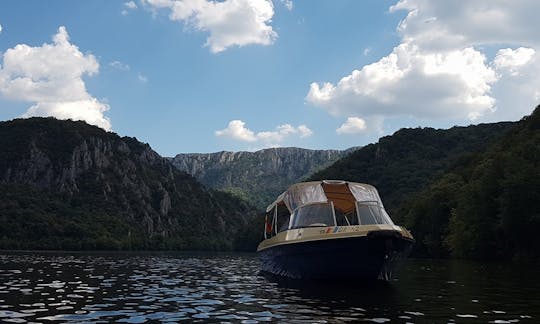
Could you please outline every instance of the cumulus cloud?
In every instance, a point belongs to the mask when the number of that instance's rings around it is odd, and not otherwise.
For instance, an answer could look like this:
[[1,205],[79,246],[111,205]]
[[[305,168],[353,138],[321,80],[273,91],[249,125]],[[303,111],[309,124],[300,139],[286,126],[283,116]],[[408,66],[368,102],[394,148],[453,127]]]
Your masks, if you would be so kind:
[[130,11],[135,10],[138,8],[137,4],[133,1],[128,1],[123,4],[124,9],[121,12],[121,14],[125,16],[129,14]]
[[257,139],[254,132],[245,127],[245,122],[238,120],[231,120],[226,129],[215,131],[215,135],[219,137],[228,137],[237,140],[249,142],[255,142]]
[[490,86],[496,79],[496,72],[487,65],[485,56],[474,48],[469,48],[441,53],[424,53],[418,46],[405,43],[395,48],[391,54],[372,64],[366,65],[360,70],[355,70],[349,75],[343,78],[335,85],[328,83],[321,84],[312,83],[307,98],[309,102],[325,108],[332,114],[338,116],[351,114],[364,115],[376,115],[409,114],[424,117],[466,117],[473,119],[491,109],[495,100],[489,96]]
[[427,50],[439,50],[476,45],[486,45],[515,44],[530,47],[537,47],[540,42],[537,31],[540,26],[536,13],[540,10],[540,2],[533,0],[508,1],[504,0],[446,1],[442,0],[401,0],[389,8],[389,12],[404,10],[408,12],[406,18],[399,23],[398,31],[402,36],[404,42],[413,42]]
[[356,134],[361,133],[366,131],[367,127],[365,120],[362,119],[358,117],[348,117],[345,123],[340,126],[336,131],[339,134]]
[[109,109],[108,105],[93,97],[87,92],[83,78],[86,75],[91,76],[98,73],[99,65],[95,57],[91,54],[83,54],[76,45],[70,43],[69,36],[65,27],[61,26],[53,39],[53,43],[35,47],[24,44],[20,44],[7,50],[3,55],[3,63],[0,69],[0,92],[6,99],[34,103],[23,116],[51,116],[63,119],[82,120],[110,131],[111,124],[109,119],[103,115]]
[[[401,36],[401,43],[394,48],[391,53],[377,61],[354,70],[337,82],[313,82],[306,97],[307,102],[324,109],[334,116],[410,116],[418,118],[451,118],[455,120],[475,120],[496,114],[503,116],[502,111],[512,110],[514,119],[521,117],[523,112],[507,105],[510,101],[506,96],[510,94],[499,85],[527,90],[519,92],[522,96],[520,103],[528,112],[535,105],[540,87],[537,52],[540,42],[536,32],[540,25],[534,13],[540,10],[540,2],[524,0],[515,3],[497,0],[452,1],[402,0],[390,8],[390,13],[405,9],[408,13],[396,28]],[[488,60],[482,46],[487,45],[496,48],[503,44],[492,61]]]
[[540,59],[538,52],[514,50],[503,49],[499,50],[494,60],[494,65],[499,76],[499,80],[493,85],[493,93],[497,94],[497,100],[495,106],[496,112],[492,118],[485,118],[486,121],[511,120],[531,113],[531,109],[540,102]]
[[270,25],[274,12],[273,5],[270,0],[231,0],[219,1],[197,0],[143,0],[144,4],[155,12],[161,9],[170,10],[169,19],[181,22],[197,30],[210,32],[205,45],[214,53],[219,53],[232,46],[240,47],[251,44],[270,45],[275,41],[277,35]]
[[3,28],[1,24],[0,25],[0,34],[2,32]]
[[519,70],[526,65],[532,61],[536,53],[535,49],[529,48],[525,48],[521,47],[515,50],[510,48],[500,49],[495,57],[494,62],[495,67],[499,70],[504,70],[514,76],[519,74]]
[[311,136],[314,132],[305,125],[299,125],[297,128],[289,124],[278,125],[273,131],[263,131],[255,133],[245,126],[245,122],[238,120],[232,120],[225,129],[219,130],[215,132],[215,135],[219,137],[227,137],[235,140],[254,143],[255,142],[260,142],[267,146],[277,146],[287,138],[293,135],[297,135],[301,138],[305,138]]
[[113,61],[109,63],[109,66],[113,67],[115,69],[123,71],[128,71],[130,70],[130,66],[128,64],[118,61]]
[[310,137],[312,134],[313,136],[313,131],[310,129],[305,125],[301,125],[297,127],[298,133],[299,133],[301,138],[303,138]]

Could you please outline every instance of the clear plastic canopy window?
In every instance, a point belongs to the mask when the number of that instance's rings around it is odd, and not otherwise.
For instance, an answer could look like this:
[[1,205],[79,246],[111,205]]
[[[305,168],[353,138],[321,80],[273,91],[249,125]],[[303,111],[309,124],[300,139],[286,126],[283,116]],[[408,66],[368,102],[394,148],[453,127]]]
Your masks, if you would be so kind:
[[361,202],[370,201],[375,201],[379,202],[381,200],[380,199],[375,188],[355,183],[349,183],[349,189],[357,201]]
[[279,196],[275,202],[268,206],[267,212],[271,211],[276,205],[284,203],[291,213],[299,207],[311,203],[323,203],[328,201],[328,200],[323,187],[323,183],[341,186],[347,186],[355,200],[358,202],[377,202],[381,208],[382,207],[382,203],[377,191],[373,186],[365,184],[341,181],[319,181],[313,182],[299,183],[290,187],[290,188]]
[[291,212],[295,210],[300,206],[305,205],[309,203],[322,203],[327,202],[327,198],[322,187],[320,183],[306,183],[306,184],[295,186],[290,188],[287,192],[283,198],[283,201],[289,210]]

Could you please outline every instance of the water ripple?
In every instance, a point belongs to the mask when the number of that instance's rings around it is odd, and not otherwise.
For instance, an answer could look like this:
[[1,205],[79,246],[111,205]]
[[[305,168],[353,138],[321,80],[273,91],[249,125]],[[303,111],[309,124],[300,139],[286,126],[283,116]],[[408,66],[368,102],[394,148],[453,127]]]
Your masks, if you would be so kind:
[[[486,272],[481,264],[458,264],[448,261],[410,260],[399,277],[391,283],[378,283],[370,285],[285,282],[258,275],[259,265],[254,255],[222,254],[91,254],[11,253],[0,255],[0,322],[66,322],[79,323],[102,322],[139,323],[149,322],[222,322],[249,323],[271,322],[306,323],[342,323],[364,321],[377,323],[396,322],[451,322],[470,321],[498,323],[534,323],[540,318],[538,284],[522,281],[527,275],[504,277],[510,273],[515,274],[515,268]],[[536,273],[537,269],[530,269],[531,273]]]

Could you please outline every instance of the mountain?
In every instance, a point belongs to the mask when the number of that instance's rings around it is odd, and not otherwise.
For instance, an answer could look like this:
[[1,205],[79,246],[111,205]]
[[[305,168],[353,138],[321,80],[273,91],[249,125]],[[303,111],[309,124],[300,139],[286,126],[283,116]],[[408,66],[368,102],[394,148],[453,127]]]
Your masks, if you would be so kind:
[[400,212],[406,225],[410,227],[417,238],[417,250],[424,255],[433,256],[451,256],[463,258],[500,259],[528,259],[540,257],[540,168],[540,105],[533,113],[512,127],[510,131],[483,151],[461,161],[418,194],[401,208]]
[[57,120],[52,118],[31,118],[0,122],[0,248],[5,249],[231,249],[237,229],[253,217],[248,206],[242,201],[228,194],[207,189],[191,176],[176,169],[170,162],[153,151],[148,144],[141,143],[134,138],[122,137],[82,122]]
[[421,190],[443,175],[448,168],[470,155],[486,149],[488,145],[503,137],[513,126],[513,122],[490,123],[463,127],[455,127],[445,130],[429,128],[412,128],[399,130],[392,135],[380,138],[378,142],[364,147],[339,160],[329,167],[313,174],[308,180],[335,179],[341,179],[372,184],[378,189],[386,208],[394,220],[399,221],[401,215],[397,213],[399,206],[409,199],[411,195]]
[[248,201],[262,210],[290,185],[303,180],[312,173],[329,165],[358,148],[352,148],[344,151],[336,150],[312,150],[290,147],[292,148],[274,148],[261,150],[254,152],[230,152],[179,154],[170,159],[175,167],[192,175],[208,187],[232,193]]
[[[403,223],[405,213],[401,210],[401,206],[409,201],[417,193],[426,188],[444,174],[448,169],[475,154],[484,150],[490,145],[503,137],[516,124],[511,122],[503,122],[491,124],[484,124],[440,130],[429,128],[402,129],[390,136],[383,137],[376,143],[344,152],[343,157],[324,169],[318,171],[308,177],[303,176],[297,180],[285,182],[281,185],[285,188],[292,183],[303,180],[342,179],[373,184],[378,188],[386,208],[397,223]],[[262,228],[262,216],[252,220],[240,233],[239,238],[242,242],[242,249],[253,250],[260,241],[259,228]],[[236,164],[231,164],[227,173],[238,175],[230,178],[232,182],[244,172],[253,172],[264,168],[255,169],[254,164],[235,170]],[[207,174],[204,163],[198,163],[193,173]],[[250,186],[255,190],[267,178],[253,180]],[[258,162],[262,166],[268,158],[261,156]],[[291,158],[288,162],[288,167],[294,167],[295,160]],[[219,155],[201,155],[207,158],[211,156],[218,160]],[[271,178],[278,179],[277,175]]]

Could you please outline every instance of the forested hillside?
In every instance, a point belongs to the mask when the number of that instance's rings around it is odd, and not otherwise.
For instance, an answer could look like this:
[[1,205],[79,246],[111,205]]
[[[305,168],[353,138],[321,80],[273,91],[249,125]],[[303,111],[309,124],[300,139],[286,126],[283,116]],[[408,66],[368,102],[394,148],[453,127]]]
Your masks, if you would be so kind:
[[395,219],[400,217],[395,214],[399,205],[410,199],[410,195],[424,188],[444,174],[447,169],[479,151],[485,150],[487,146],[501,138],[512,127],[514,123],[504,122],[503,123],[483,124],[465,127],[455,127],[445,130],[429,128],[422,128],[402,129],[390,136],[382,137],[377,143],[368,145],[354,152],[325,169],[311,176],[309,180],[336,179],[343,179],[351,181],[368,183],[377,187],[387,209]]
[[450,256],[469,258],[509,259],[514,258],[535,258],[540,256],[540,172],[540,108],[537,107],[532,115],[523,119],[502,138],[483,152],[462,160],[432,184],[420,192],[399,210],[406,225],[412,229],[417,238],[417,251],[422,254],[432,256]]
[[32,118],[0,122],[0,249],[228,249],[233,248],[233,240],[239,227],[253,217],[251,210],[244,202],[228,194],[206,189],[191,176],[174,168],[167,160],[161,157],[146,144],[141,143],[134,138],[122,137],[82,122],[62,121],[51,118]]
[[540,237],[536,234],[540,229],[540,108],[536,108],[533,114],[516,123],[501,123],[452,128],[448,130],[422,129],[403,129],[392,135],[380,139],[378,143],[367,146],[312,176],[311,179],[345,179],[373,184],[378,188],[387,208],[396,222],[409,228],[417,240],[414,252],[416,256],[505,259],[518,258],[537,258],[540,254]]

